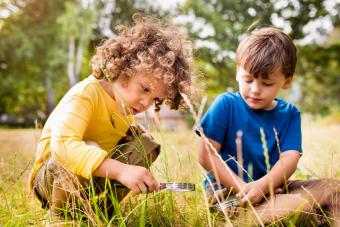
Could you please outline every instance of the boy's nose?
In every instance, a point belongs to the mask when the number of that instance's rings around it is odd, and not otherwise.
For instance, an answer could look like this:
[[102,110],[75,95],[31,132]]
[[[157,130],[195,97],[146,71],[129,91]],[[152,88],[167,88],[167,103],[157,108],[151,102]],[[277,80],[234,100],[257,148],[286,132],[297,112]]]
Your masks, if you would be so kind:
[[144,98],[146,99],[142,99],[140,102],[142,105],[145,111],[147,109],[152,105],[153,101],[152,99]]
[[260,88],[258,84],[255,82],[253,83],[252,83],[250,92],[251,91],[253,93],[259,93],[260,92]]

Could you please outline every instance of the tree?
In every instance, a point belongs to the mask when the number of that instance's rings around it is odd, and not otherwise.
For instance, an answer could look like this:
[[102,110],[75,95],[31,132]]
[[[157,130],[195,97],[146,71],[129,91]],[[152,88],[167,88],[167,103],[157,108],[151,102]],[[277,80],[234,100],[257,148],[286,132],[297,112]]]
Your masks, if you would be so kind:
[[68,43],[68,48],[67,73],[69,81],[69,88],[76,84],[79,80],[79,76],[81,71],[81,66],[83,59],[84,55],[84,51],[87,50],[95,18],[95,5],[88,2],[85,5],[84,1],[76,1],[72,2],[65,2],[65,11],[57,20],[61,27],[61,36],[64,42],[64,43]]
[[2,67],[0,80],[2,85],[2,91],[11,91],[1,95],[0,102],[2,107],[1,114],[14,115],[16,119],[23,118],[25,123],[32,122],[38,116],[44,118],[49,111],[49,105],[54,105],[47,101],[48,94],[54,94],[54,88],[50,81],[52,76],[61,74],[62,63],[61,59],[60,41],[56,33],[57,28],[51,25],[55,24],[56,19],[63,9],[65,1],[61,0],[53,1],[32,1],[27,2],[15,1],[4,7],[13,9],[8,17],[1,19],[2,26],[0,30],[0,34],[1,38],[0,45],[1,52],[0,57],[0,63]]
[[302,106],[304,110],[316,114],[327,114],[335,110],[340,107],[340,42],[338,42],[325,46],[309,45],[300,47],[299,49],[301,57],[299,61],[298,74],[304,76],[300,79],[302,86],[301,92],[303,104]]

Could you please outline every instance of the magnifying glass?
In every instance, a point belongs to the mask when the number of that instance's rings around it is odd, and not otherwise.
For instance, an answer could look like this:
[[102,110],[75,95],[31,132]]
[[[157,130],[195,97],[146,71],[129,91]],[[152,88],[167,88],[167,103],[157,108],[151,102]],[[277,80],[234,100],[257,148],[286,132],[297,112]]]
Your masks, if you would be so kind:
[[178,192],[184,192],[195,191],[195,184],[189,183],[183,183],[170,182],[166,183],[160,183],[160,190],[166,190]]
[[[195,191],[195,184],[191,183],[181,183],[173,182],[169,182],[167,183],[160,183],[160,190],[166,190],[176,192],[186,192]],[[117,188],[127,188],[126,186],[120,183],[114,183],[113,186]]]
[[211,211],[213,211],[213,212],[225,210],[232,207],[236,207],[240,205],[240,200],[234,197],[232,197],[228,199],[219,203],[214,204],[211,208],[210,206]]

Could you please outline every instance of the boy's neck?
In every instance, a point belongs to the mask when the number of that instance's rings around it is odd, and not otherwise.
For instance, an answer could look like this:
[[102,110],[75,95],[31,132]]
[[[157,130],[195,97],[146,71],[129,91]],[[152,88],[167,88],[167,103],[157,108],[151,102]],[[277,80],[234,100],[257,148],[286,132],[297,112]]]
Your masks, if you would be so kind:
[[262,109],[260,110],[268,111],[273,110],[277,105],[277,101],[278,100],[274,99],[269,107]]
[[104,79],[100,80],[99,81],[100,84],[109,95],[113,100],[115,100],[115,96],[113,90],[112,84]]
[[249,108],[250,108],[256,111],[270,111],[274,109],[275,109],[275,108],[277,105],[277,101],[278,100],[274,99],[269,106],[262,108],[258,109],[254,109],[252,108],[247,104]]

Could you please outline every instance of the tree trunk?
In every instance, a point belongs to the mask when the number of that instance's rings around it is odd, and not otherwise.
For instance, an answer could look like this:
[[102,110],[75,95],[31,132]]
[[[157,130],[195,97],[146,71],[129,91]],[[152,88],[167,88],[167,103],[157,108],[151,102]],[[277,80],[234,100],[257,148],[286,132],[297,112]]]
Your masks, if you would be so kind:
[[46,76],[45,79],[45,83],[47,94],[47,103],[46,112],[46,116],[49,116],[50,114],[53,110],[55,106],[55,93],[53,89],[51,84],[51,80],[49,76]]
[[71,34],[69,38],[68,58],[67,71],[67,72],[69,80],[69,87],[71,87],[77,83],[77,80],[74,68],[74,62],[75,44],[75,39],[73,35]]
[[83,29],[81,29],[79,35],[78,43],[76,48],[76,41],[73,35],[70,35],[69,39],[68,58],[67,72],[69,80],[69,87],[71,87],[75,85],[79,80],[79,75],[81,70],[81,66],[83,54],[83,46],[82,48],[84,36],[83,33]]
[[83,32],[84,34],[83,29],[80,29],[79,38],[77,47],[76,51],[77,53],[76,60],[75,71],[75,75],[78,82],[79,80],[79,76],[81,68],[82,59],[83,55],[83,41],[84,37]]

